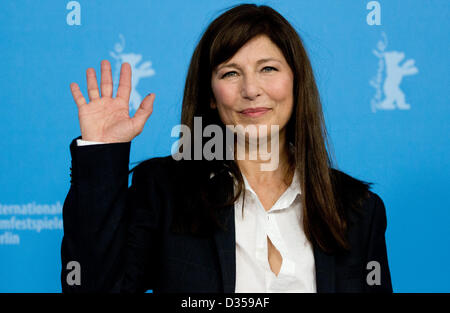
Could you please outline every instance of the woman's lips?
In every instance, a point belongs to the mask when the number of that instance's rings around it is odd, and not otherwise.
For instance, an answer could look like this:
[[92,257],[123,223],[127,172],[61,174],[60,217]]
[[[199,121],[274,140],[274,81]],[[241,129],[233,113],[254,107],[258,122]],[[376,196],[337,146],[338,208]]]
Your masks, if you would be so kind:
[[258,117],[263,115],[272,109],[268,108],[259,107],[257,108],[249,108],[239,112],[249,117]]

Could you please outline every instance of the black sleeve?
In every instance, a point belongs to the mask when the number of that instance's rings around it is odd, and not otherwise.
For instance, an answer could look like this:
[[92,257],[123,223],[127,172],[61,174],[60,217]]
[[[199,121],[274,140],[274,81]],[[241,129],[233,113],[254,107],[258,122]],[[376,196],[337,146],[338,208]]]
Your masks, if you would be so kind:
[[[71,185],[63,206],[63,217],[64,233],[61,249],[62,268],[61,275],[62,292],[66,293],[89,292],[143,292],[152,287],[153,252],[158,239],[156,234],[157,220],[148,201],[148,192],[142,192],[144,188],[151,188],[144,180],[145,178],[137,167],[133,174],[131,187],[128,188],[130,142],[82,146],[76,146],[77,137],[70,145],[72,161]],[[78,262],[80,271],[78,282],[74,277],[74,268],[67,265],[72,261]]]
[[[370,229],[369,240],[366,264],[373,262],[366,270],[371,284],[366,280],[366,292],[378,292],[391,293],[393,292],[389,267],[388,262],[385,235],[387,224],[386,211],[385,206],[381,198],[377,195],[373,193],[374,199],[374,205],[373,209]],[[374,275],[379,274],[379,282],[375,276],[370,275],[371,271]],[[378,266],[379,263],[379,273],[374,272]]]

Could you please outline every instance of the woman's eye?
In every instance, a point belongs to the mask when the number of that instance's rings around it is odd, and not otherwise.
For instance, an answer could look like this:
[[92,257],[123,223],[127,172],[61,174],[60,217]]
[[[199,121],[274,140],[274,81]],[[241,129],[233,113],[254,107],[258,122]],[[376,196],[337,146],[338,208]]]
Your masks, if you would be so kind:
[[233,76],[228,74],[234,74],[232,73],[238,74],[234,71],[230,71],[232,72],[228,72],[222,75],[222,78],[228,77],[229,76]]
[[[221,78],[223,78],[235,76],[234,74],[238,75],[236,71],[231,71],[229,72],[228,72],[222,75]],[[273,67],[269,66],[267,66],[263,68],[262,71],[266,72],[270,72],[274,70],[277,71],[277,69]]]
[[263,68],[263,71],[267,69],[270,69],[269,72],[273,70],[278,70],[276,68],[269,66],[267,66]]

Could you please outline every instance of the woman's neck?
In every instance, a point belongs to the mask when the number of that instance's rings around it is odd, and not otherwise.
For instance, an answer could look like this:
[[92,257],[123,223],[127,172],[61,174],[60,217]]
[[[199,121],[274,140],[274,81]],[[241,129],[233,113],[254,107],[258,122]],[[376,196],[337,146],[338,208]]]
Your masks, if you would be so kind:
[[[277,151],[270,151],[270,157],[278,157],[278,165],[272,170],[263,170],[263,165],[271,162],[267,158],[261,157],[260,150],[268,151],[259,146],[255,146],[252,148],[259,150],[255,152],[250,149],[245,149],[245,158],[241,159],[237,158],[236,161],[239,168],[248,181],[257,184],[263,184],[267,182],[282,182],[289,186],[293,176],[290,169],[293,162],[290,151],[289,143],[286,142],[285,136],[280,136],[279,143]],[[256,160],[250,159],[252,153],[257,156]],[[270,141],[266,144],[270,147]]]

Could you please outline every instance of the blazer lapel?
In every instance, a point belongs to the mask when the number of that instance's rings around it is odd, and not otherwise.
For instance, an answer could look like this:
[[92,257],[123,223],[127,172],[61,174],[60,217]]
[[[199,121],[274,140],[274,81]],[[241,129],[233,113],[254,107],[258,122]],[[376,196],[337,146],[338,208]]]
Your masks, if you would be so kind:
[[235,291],[236,264],[235,259],[235,235],[234,210],[234,206],[228,210],[228,216],[225,216],[226,224],[227,231],[222,230],[218,230],[215,234],[215,240],[221,269],[224,293],[234,293]]
[[333,255],[329,255],[324,252],[315,244],[313,244],[313,249],[315,261],[316,277],[316,283],[317,293],[335,293],[335,260]]
[[[226,230],[218,229],[215,234],[214,238],[216,245],[222,276],[223,287],[224,293],[235,293],[236,269],[235,240],[235,232],[234,205],[231,205],[223,210],[219,218],[226,228]],[[315,244],[313,244],[313,251],[315,260],[316,280],[317,293],[333,293],[336,291],[335,286],[335,260],[334,255],[327,254],[323,251]],[[215,175],[211,181],[214,191],[212,195],[213,199],[220,201],[225,201],[225,196],[233,192],[233,180],[226,171]]]
[[[235,253],[235,230],[234,209],[234,205],[230,205],[222,210],[219,216],[220,221],[226,228],[226,230],[218,229],[215,233],[214,238],[216,245],[222,276],[223,287],[224,293],[235,293],[236,264]],[[221,202],[225,201],[227,196],[233,193],[233,179],[229,176],[227,171],[224,171],[211,179],[214,191],[212,195],[214,200]]]

